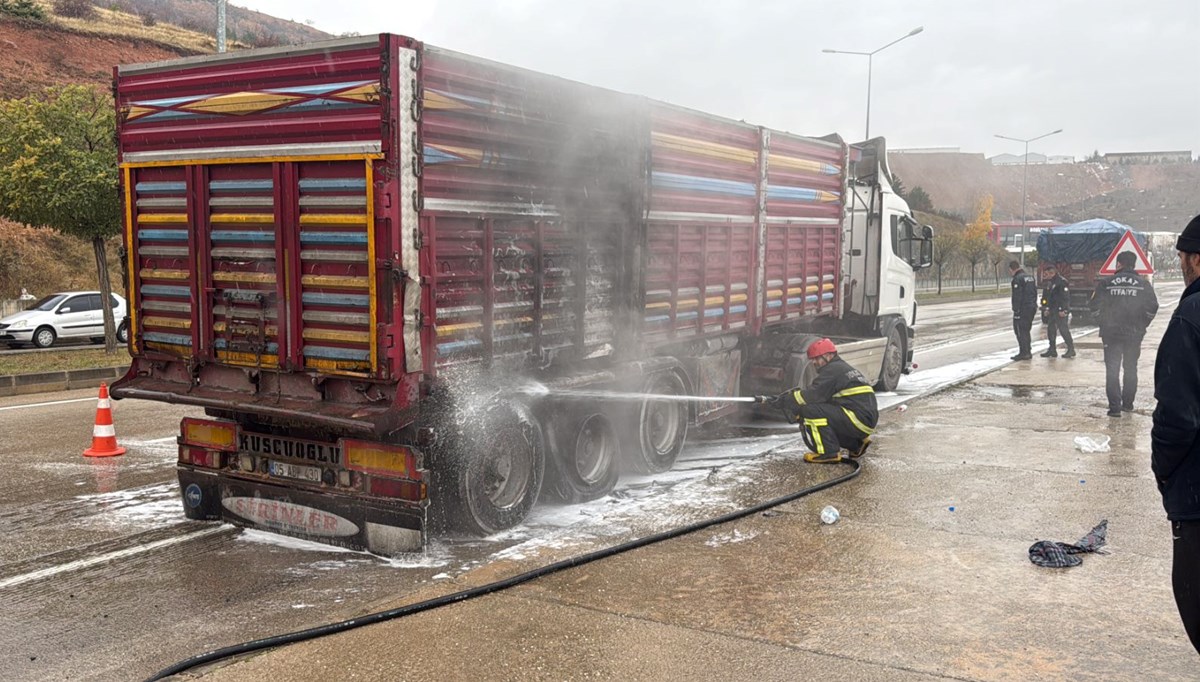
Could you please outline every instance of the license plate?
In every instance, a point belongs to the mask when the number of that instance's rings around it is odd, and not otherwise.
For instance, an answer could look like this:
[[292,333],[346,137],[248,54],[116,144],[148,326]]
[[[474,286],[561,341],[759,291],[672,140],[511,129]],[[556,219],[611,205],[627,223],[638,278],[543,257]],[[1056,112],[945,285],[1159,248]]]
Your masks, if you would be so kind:
[[270,473],[272,476],[298,479],[317,483],[321,482],[321,469],[317,467],[306,466],[272,461],[270,464]]

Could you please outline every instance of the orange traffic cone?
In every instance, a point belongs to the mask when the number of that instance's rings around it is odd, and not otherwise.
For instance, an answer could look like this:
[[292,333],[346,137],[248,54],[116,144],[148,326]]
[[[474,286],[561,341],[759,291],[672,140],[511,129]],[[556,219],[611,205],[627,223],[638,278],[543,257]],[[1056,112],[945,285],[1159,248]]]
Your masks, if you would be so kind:
[[83,455],[87,457],[106,457],[122,455],[126,452],[125,448],[118,446],[112,418],[111,405],[106,383],[102,382],[100,386],[96,418],[94,427],[92,447],[84,451]]

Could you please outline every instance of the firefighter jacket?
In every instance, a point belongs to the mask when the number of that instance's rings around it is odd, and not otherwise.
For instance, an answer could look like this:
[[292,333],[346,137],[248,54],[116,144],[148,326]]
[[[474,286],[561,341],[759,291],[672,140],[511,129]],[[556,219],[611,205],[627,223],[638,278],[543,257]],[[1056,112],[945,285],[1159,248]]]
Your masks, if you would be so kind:
[[1100,338],[1141,340],[1147,327],[1157,313],[1158,303],[1153,287],[1131,268],[1126,268],[1099,281],[1091,297],[1090,308],[1098,313]]
[[1053,314],[1061,312],[1070,312],[1069,282],[1060,275],[1056,275],[1047,282],[1043,289],[1041,304],[1044,309]]
[[878,407],[874,390],[861,372],[851,366],[839,356],[835,356],[832,360],[819,370],[812,384],[806,389],[794,389],[781,396],[781,407],[795,422],[804,405],[829,404],[842,408],[856,425],[863,424],[868,432],[878,424]]
[[1031,316],[1038,309],[1038,297],[1036,281],[1033,277],[1025,273],[1024,269],[1019,269],[1014,274],[1012,280],[1012,309],[1014,318],[1020,319],[1027,315]]
[[1157,401],[1151,434],[1151,466],[1169,519],[1179,521],[1200,520],[1200,400],[1200,279],[1187,287],[1160,343],[1155,365],[1155,397]]

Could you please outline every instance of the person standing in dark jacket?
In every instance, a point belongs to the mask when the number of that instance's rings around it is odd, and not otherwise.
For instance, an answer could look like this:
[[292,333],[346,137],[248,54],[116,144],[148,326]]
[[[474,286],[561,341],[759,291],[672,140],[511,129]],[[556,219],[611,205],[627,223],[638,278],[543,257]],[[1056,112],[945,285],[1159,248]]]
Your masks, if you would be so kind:
[[1009,268],[1012,275],[1012,297],[1013,325],[1019,348],[1017,355],[1012,356],[1012,360],[1027,360],[1032,358],[1031,345],[1031,330],[1033,319],[1038,307],[1038,298],[1036,280],[1025,272],[1017,261],[1013,260],[1009,264]]
[[1192,645],[1200,653],[1200,215],[1192,219],[1178,239],[1176,246],[1186,287],[1159,346],[1155,366],[1155,397],[1157,401],[1151,434],[1151,466],[1172,529],[1173,545],[1172,583],[1178,610]]
[[1060,333],[1066,345],[1066,351],[1062,357],[1067,359],[1076,357],[1073,340],[1069,326],[1070,307],[1069,294],[1069,285],[1066,279],[1059,275],[1055,266],[1051,264],[1044,269],[1047,279],[1043,287],[1042,307],[1045,312],[1048,331],[1049,347],[1040,357],[1057,357],[1057,337]]
[[874,389],[862,374],[838,356],[836,347],[830,339],[824,338],[811,344],[806,353],[817,370],[817,374],[811,385],[805,389],[792,389],[774,399],[792,423],[802,420],[802,435],[811,452],[805,455],[806,462],[831,463],[841,461],[841,449],[845,448],[854,459],[861,456],[870,444],[870,438],[878,421],[878,408]]
[[[1091,307],[1098,311],[1100,336],[1102,340],[1106,367],[1106,388],[1109,417],[1119,417],[1123,411],[1132,411],[1138,383],[1137,363],[1140,357],[1142,340],[1146,329],[1157,313],[1158,303],[1153,287],[1133,270],[1138,258],[1133,252],[1123,252],[1117,255],[1118,272],[1099,281],[1091,297]],[[1123,367],[1124,373],[1123,385],[1120,374]]]

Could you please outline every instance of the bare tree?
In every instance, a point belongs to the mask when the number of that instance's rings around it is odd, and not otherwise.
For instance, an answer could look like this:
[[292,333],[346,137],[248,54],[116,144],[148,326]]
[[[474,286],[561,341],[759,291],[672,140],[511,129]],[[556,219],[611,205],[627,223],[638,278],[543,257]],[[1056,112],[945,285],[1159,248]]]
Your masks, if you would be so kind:
[[937,267],[937,294],[942,294],[943,272],[945,265],[953,262],[961,256],[964,244],[964,238],[961,232],[939,231],[935,238],[933,260]]
[[971,266],[971,288],[972,292],[976,292],[976,276],[979,264],[987,262],[991,248],[996,245],[985,237],[968,235],[965,239],[962,251],[965,259]]

